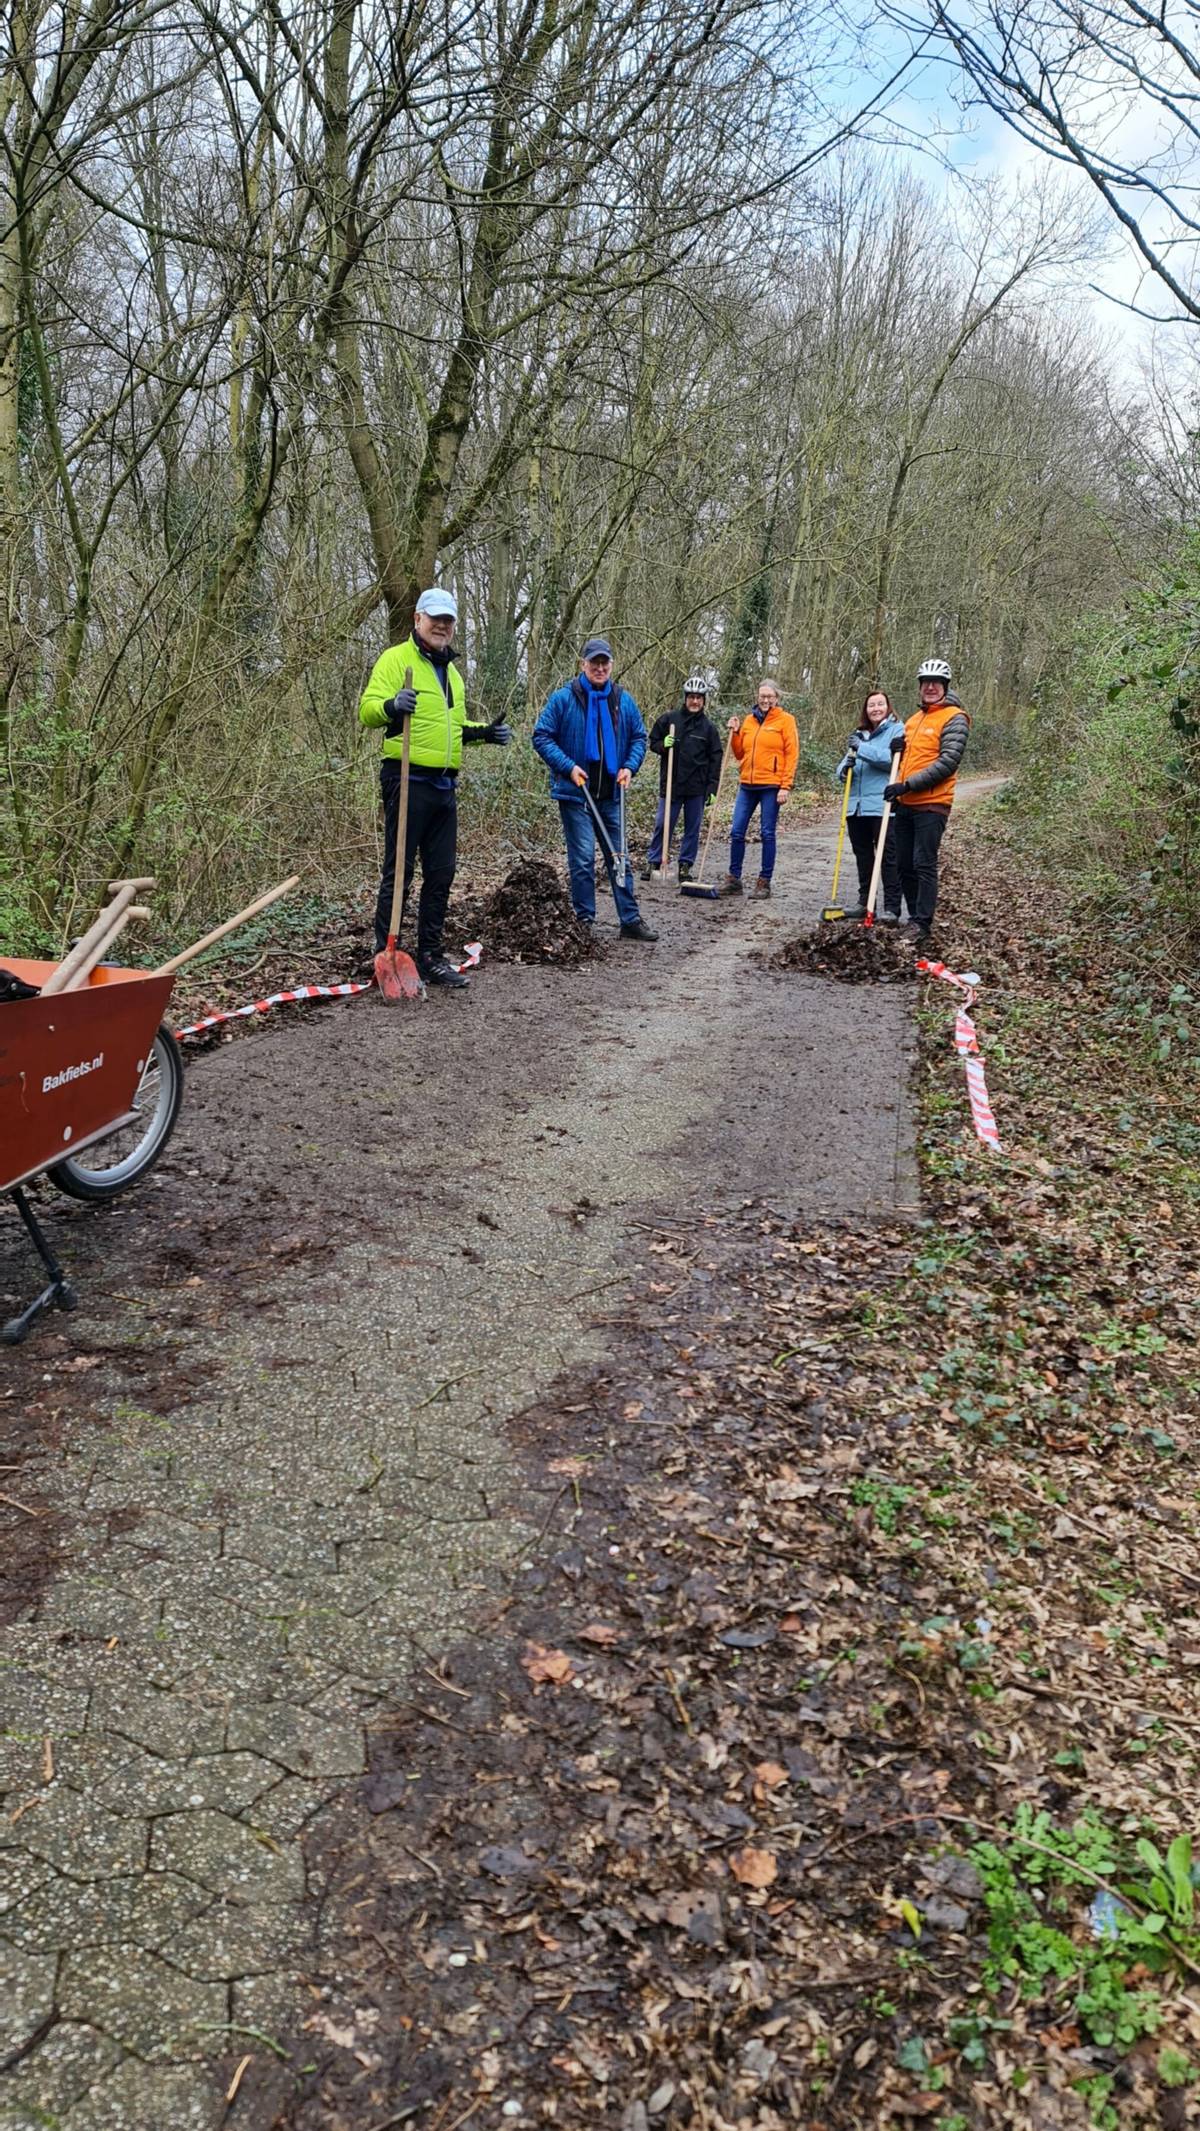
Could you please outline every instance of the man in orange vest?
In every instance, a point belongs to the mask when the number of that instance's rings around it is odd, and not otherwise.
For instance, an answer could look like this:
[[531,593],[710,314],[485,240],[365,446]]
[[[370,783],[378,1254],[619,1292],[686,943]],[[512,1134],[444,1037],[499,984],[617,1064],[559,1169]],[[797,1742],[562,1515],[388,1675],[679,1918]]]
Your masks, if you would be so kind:
[[906,723],[899,778],[885,787],[884,800],[894,802],[897,857],[904,899],[910,914],[906,932],[921,945],[927,944],[938,900],[938,851],[952,807],[957,772],[965,751],[971,719],[951,689],[951,668],[945,660],[929,657],[917,669],[920,708]]

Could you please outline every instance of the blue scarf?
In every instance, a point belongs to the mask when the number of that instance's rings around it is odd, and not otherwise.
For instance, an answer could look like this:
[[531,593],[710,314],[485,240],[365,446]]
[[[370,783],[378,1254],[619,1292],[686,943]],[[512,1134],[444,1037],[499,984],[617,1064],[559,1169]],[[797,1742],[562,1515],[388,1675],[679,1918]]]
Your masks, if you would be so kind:
[[584,675],[581,681],[587,700],[584,756],[587,763],[599,763],[602,758],[605,769],[614,778],[618,771],[617,742],[610,701],[611,682],[606,682],[600,690],[593,689]]

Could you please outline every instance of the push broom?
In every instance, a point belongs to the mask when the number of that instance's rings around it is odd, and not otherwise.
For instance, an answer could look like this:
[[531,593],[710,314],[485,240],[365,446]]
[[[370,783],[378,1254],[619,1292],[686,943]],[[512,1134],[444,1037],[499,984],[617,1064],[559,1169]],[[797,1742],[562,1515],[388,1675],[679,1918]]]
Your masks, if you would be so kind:
[[837,894],[848,813],[848,806],[854,766],[853,760],[846,771],[835,858],[830,901],[821,911],[821,920],[825,922],[843,919],[847,914],[844,908],[837,903]]
[[694,880],[680,884],[681,895],[716,901],[719,897],[719,890],[713,886],[706,885],[703,877],[707,867],[725,774],[732,751],[732,733],[728,737],[721,765],[717,789],[713,801],[698,874]]

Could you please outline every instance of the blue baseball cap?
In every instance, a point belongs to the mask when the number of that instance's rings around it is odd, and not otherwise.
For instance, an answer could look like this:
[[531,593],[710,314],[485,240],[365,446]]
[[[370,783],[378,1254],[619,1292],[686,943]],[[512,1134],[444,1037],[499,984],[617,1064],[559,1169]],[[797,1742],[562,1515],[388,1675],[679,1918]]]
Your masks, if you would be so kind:
[[456,601],[452,594],[440,587],[436,586],[423,591],[418,598],[415,611],[431,618],[447,618],[453,621],[457,620],[458,613]]
[[601,637],[592,637],[584,644],[581,656],[584,661],[596,658],[605,658],[611,660],[613,656],[611,647],[607,640]]

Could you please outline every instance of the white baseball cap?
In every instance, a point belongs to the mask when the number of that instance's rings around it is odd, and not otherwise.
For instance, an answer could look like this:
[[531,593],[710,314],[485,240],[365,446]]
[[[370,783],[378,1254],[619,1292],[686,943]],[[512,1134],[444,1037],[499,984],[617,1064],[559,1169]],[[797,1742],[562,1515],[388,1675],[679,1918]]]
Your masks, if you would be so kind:
[[457,603],[452,594],[440,587],[436,586],[423,591],[418,598],[415,611],[431,618],[448,618],[453,621],[457,620]]

